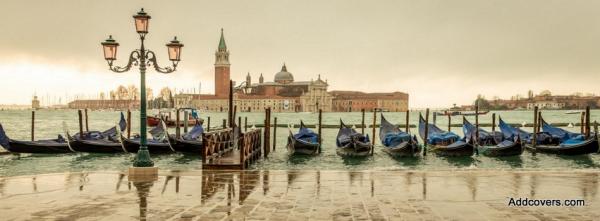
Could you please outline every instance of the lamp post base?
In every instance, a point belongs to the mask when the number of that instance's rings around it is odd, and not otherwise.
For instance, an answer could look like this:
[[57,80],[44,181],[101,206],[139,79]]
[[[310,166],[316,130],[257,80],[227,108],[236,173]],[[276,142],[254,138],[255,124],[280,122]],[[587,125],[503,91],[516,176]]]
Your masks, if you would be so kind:
[[153,167],[154,165],[153,161],[151,160],[149,152],[147,148],[148,147],[141,146],[136,155],[133,165],[135,167]]

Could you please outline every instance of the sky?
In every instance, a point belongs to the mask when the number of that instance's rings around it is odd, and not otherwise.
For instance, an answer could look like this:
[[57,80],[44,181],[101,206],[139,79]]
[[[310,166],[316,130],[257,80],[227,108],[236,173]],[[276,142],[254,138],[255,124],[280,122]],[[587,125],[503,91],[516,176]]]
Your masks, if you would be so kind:
[[393,0],[304,0],[206,1],[184,0],[169,1],[67,0],[42,1],[24,0],[3,0],[0,9],[0,95],[0,104],[29,104],[34,93],[46,100],[68,99],[74,96],[93,97],[122,85],[139,84],[139,72],[115,73],[109,71],[102,55],[100,42],[112,35],[120,44],[117,64],[124,65],[129,52],[139,46],[138,36],[135,32],[132,16],[143,7],[152,17],[146,42],[149,49],[155,51],[162,66],[169,65],[165,44],[175,36],[185,44],[177,72],[166,75],[149,70],[146,83],[156,92],[166,86],[180,90],[191,90],[201,84],[201,93],[213,93],[214,57],[222,27],[230,54],[231,78],[240,83],[249,72],[255,82],[262,72],[267,81],[271,81],[284,62],[297,81],[315,79],[319,74],[330,82],[329,90],[356,90],[368,92],[386,92],[399,91],[410,93],[409,108],[447,107],[453,104],[470,104],[478,94],[508,98],[516,94],[526,95],[531,88],[535,93],[548,89],[556,94],[570,94],[576,92],[600,93],[597,80],[600,70],[600,1],[523,0],[413,0],[409,1]]

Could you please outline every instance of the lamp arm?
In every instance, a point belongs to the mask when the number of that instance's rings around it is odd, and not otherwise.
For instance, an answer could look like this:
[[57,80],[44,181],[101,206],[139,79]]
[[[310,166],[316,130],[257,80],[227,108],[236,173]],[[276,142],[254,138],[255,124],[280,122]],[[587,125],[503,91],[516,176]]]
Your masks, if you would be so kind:
[[132,51],[129,57],[129,60],[126,66],[122,67],[118,66],[114,66],[112,65],[112,61],[109,61],[109,69],[114,72],[118,73],[122,73],[127,71],[131,69],[132,66],[137,66],[139,62],[140,54],[138,50],[133,50],[135,51]]
[[160,73],[166,74],[174,72],[176,69],[178,61],[174,61],[173,63],[173,67],[161,67],[158,65],[155,53],[153,51],[147,50],[146,55],[146,56],[148,59],[147,63],[148,63],[149,66],[153,66],[156,71]]

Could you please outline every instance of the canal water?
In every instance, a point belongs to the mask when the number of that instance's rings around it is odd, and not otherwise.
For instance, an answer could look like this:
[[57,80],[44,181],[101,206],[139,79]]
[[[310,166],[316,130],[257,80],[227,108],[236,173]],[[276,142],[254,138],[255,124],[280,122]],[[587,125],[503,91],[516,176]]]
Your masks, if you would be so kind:
[[[543,154],[533,154],[526,152],[520,156],[500,158],[494,158],[482,156],[446,158],[430,155],[413,158],[394,158],[381,151],[383,147],[377,139],[374,155],[361,159],[348,159],[337,156],[335,152],[335,137],[338,129],[323,129],[323,152],[320,156],[307,157],[289,156],[285,147],[288,129],[280,127],[277,131],[276,150],[266,159],[262,159],[251,168],[263,170],[317,169],[322,170],[423,170],[456,169],[541,170],[595,170],[600,168],[600,154],[577,156],[559,156]],[[0,155],[0,176],[30,175],[63,172],[108,171],[122,171],[130,167],[134,154],[105,154],[76,153],[72,154],[43,155],[39,154]],[[59,134],[64,134],[65,128],[73,133],[78,131],[78,119],[76,110],[38,110],[36,114],[35,139],[54,138]],[[0,114],[0,121],[11,139],[30,140],[31,111],[3,110]],[[201,169],[201,160],[200,155],[175,153],[176,154],[152,155],[156,165],[162,169],[181,170]],[[116,125],[119,117],[119,111],[94,111],[89,113],[89,130],[102,130]],[[307,124],[317,124],[317,113],[272,113],[273,117],[278,117],[278,124],[298,124],[301,119]],[[347,125],[360,125],[361,113],[323,113],[323,123],[329,125],[337,125],[342,118]],[[499,111],[495,113],[509,123],[532,123],[533,111]],[[552,123],[579,123],[580,114],[568,114],[562,111],[543,111],[545,120]],[[238,113],[242,118],[248,117],[248,125],[263,124],[264,113]],[[202,118],[211,117],[212,126],[221,125],[228,113],[200,113]],[[383,113],[390,122],[403,124],[405,117],[404,113]],[[139,112],[132,112],[132,131],[139,131]],[[447,117],[438,117],[437,123],[442,129],[447,128]],[[491,112],[480,117],[480,123],[491,123]],[[419,112],[411,112],[410,123],[416,126]],[[591,121],[600,120],[600,111],[592,111]],[[371,125],[373,114],[367,112],[365,122]],[[453,117],[452,124],[462,123],[462,117]],[[452,127],[453,132],[462,135],[461,127]],[[579,127],[565,127],[565,129],[577,132]],[[472,115],[468,120],[475,122]],[[371,129],[367,127],[366,132],[371,133]],[[531,127],[523,129],[531,131]],[[156,114],[152,110],[150,115]],[[416,132],[415,127],[410,130]]]

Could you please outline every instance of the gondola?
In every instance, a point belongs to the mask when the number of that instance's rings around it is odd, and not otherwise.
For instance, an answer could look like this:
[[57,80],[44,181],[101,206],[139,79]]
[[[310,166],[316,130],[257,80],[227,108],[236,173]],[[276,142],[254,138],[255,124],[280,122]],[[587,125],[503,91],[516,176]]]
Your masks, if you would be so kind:
[[303,122],[301,121],[299,130],[297,134],[293,134],[290,128],[289,133],[287,147],[290,154],[309,155],[318,155],[320,146],[319,141],[319,135],[311,130],[305,126]]
[[388,122],[381,113],[381,121],[379,133],[379,137],[381,142],[384,146],[383,151],[393,156],[403,157],[404,156],[414,156],[419,155],[421,151],[421,147],[418,143],[416,136],[410,134],[399,129],[399,127]]
[[14,140],[9,138],[6,134],[3,128],[2,124],[0,124],[0,145],[5,149],[10,152],[17,153],[41,153],[48,154],[65,153],[69,153],[73,152],[69,147],[66,139],[60,135],[55,139],[51,139],[32,141],[28,141]]
[[[81,137],[78,133],[72,136],[66,130],[66,136],[69,142],[71,149],[77,152],[102,153],[122,153],[127,152],[125,149],[123,144],[119,141],[118,137],[117,126],[116,126],[102,132],[98,131],[94,131],[86,132]],[[126,122],[123,113],[121,113],[120,120],[118,126],[120,131],[125,130]]]
[[[524,149],[519,136],[504,137],[502,132],[495,131],[489,132],[479,127],[479,130],[478,149],[481,154],[492,157],[513,156],[522,154]],[[474,125],[469,122],[466,118],[463,118],[463,131],[466,137],[476,137],[474,133],[478,129]]]
[[[442,156],[472,156],[474,153],[474,146],[465,138],[461,139],[459,136],[454,133],[444,131],[435,125],[431,124],[427,124],[421,115],[419,115],[419,134],[425,141],[428,145],[432,145],[431,151],[436,154]],[[425,130],[426,127],[428,127],[427,139],[425,140],[426,135]]]
[[180,137],[176,137],[175,135],[170,135],[169,138],[171,144],[174,150],[178,152],[191,153],[196,153],[200,154],[202,150],[203,146],[202,139],[202,134],[204,131],[202,124],[197,121],[192,129]]
[[[153,136],[149,139],[147,139],[147,147],[150,153],[156,154],[167,153],[171,153],[176,152],[171,145],[168,133],[164,121],[162,121],[159,125],[148,132]],[[119,131],[120,140],[123,145],[124,149],[128,152],[133,153],[137,153],[140,147],[140,136],[138,135],[133,138],[127,138]]]
[[582,134],[570,132],[560,128],[552,126],[546,122],[542,118],[540,119],[543,132],[549,133],[553,137],[560,140],[560,144],[556,145],[538,145],[529,147],[537,152],[549,153],[563,155],[580,155],[584,154],[597,153],[600,148],[598,142],[597,133],[593,133],[587,138]]
[[341,156],[365,156],[370,155],[373,147],[368,136],[369,135],[364,135],[351,128],[347,126],[340,120],[340,128],[336,137],[336,143],[337,147],[336,149],[336,153]]

